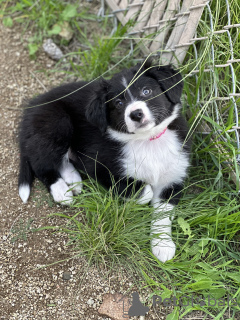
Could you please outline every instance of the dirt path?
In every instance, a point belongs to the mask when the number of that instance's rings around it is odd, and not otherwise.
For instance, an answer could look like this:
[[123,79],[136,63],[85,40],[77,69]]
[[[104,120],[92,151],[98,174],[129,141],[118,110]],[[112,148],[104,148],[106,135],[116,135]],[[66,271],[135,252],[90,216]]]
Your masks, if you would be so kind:
[[[108,292],[124,292],[130,285],[126,279],[120,279],[118,274],[107,277],[102,276],[93,268],[88,268],[84,259],[77,259],[66,261],[44,268],[38,268],[67,258],[65,244],[67,239],[62,236],[45,231],[37,233],[28,232],[29,226],[38,227],[46,224],[51,225],[54,221],[40,218],[54,212],[63,211],[63,208],[52,203],[49,195],[42,190],[37,183],[28,203],[23,205],[18,196],[17,185],[17,179],[19,155],[17,145],[17,126],[19,117],[21,113],[20,106],[24,99],[44,91],[43,86],[49,88],[60,83],[59,74],[53,74],[51,79],[42,73],[36,73],[36,70],[50,68],[54,63],[41,52],[37,61],[31,61],[25,48],[27,35],[23,36],[23,42],[18,28],[10,29],[0,26],[0,93],[0,148],[1,152],[0,175],[0,307],[0,319],[42,319],[108,319],[99,316],[97,310],[101,303],[104,294]],[[66,272],[65,276],[70,275],[70,280],[64,280],[62,274]],[[124,283],[125,289],[121,288]],[[54,224],[57,225],[57,219]]]

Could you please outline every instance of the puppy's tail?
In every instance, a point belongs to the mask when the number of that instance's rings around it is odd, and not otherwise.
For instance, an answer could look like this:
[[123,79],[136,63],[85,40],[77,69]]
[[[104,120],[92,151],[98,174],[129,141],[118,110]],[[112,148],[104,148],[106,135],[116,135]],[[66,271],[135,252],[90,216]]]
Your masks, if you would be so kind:
[[29,197],[33,180],[34,180],[34,174],[32,169],[30,165],[28,160],[21,156],[20,161],[20,168],[18,184],[19,191],[19,195],[23,202],[26,203]]

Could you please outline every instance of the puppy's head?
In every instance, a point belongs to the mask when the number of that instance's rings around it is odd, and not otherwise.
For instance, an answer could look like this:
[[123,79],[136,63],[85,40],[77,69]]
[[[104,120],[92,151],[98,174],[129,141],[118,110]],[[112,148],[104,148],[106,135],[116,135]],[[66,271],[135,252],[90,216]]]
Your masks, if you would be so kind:
[[117,74],[109,81],[103,81],[101,91],[97,95],[92,104],[87,110],[87,119],[92,123],[98,126],[102,132],[106,131],[108,126],[115,131],[132,134],[148,132],[163,122],[164,126],[168,119],[173,119],[173,115],[179,111],[180,103],[180,99],[183,87],[182,78],[180,74],[170,66],[162,66],[158,67],[152,66],[149,62],[144,65],[139,64],[134,67]]

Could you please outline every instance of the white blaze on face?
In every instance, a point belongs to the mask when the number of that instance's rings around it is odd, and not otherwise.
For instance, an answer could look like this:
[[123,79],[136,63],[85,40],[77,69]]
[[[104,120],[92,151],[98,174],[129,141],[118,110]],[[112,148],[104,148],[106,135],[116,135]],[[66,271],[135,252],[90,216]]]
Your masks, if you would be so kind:
[[[154,120],[152,115],[151,112],[147,106],[146,102],[142,101],[138,101],[133,95],[128,86],[127,80],[123,77],[122,80],[122,84],[125,86],[127,94],[128,94],[131,100],[131,102],[127,107],[125,110],[125,122],[127,126],[128,131],[132,133],[136,131],[137,129],[141,131],[141,130],[146,131],[144,130],[148,129],[153,126]],[[130,115],[133,111],[137,110],[140,109],[143,113],[143,118],[141,119],[141,123],[135,121],[131,119]],[[145,126],[146,123],[146,128]]]
[[125,88],[126,88],[126,92],[127,92],[132,102],[133,101],[135,100],[129,88],[128,87],[127,81],[123,76],[122,81],[122,83]]

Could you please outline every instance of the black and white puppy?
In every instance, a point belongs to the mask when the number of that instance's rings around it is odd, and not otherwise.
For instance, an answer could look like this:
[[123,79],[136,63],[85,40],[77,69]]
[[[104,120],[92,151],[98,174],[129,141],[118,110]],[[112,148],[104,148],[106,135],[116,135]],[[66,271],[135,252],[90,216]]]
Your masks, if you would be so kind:
[[115,191],[128,199],[133,193],[140,192],[138,202],[143,204],[151,202],[157,212],[165,212],[164,217],[152,221],[152,233],[164,233],[163,238],[159,237],[152,240],[152,250],[154,254],[160,261],[164,262],[172,258],[175,253],[175,245],[171,238],[171,217],[167,212],[172,210],[174,205],[178,203],[181,190],[189,165],[189,155],[190,143],[185,141],[188,129],[185,121],[181,115],[181,104],[180,99],[183,86],[181,75],[170,66],[156,66],[146,63],[143,67],[139,64],[114,75],[111,80],[100,80],[89,83],[85,82],[70,83],[56,88],[32,100],[25,108],[20,126],[20,159],[19,194],[24,203],[28,200],[33,180],[35,176],[44,183],[52,195],[55,201],[68,204],[72,201],[72,196],[81,192],[81,177],[78,171],[83,171],[95,179],[107,189],[112,187],[114,177]]

